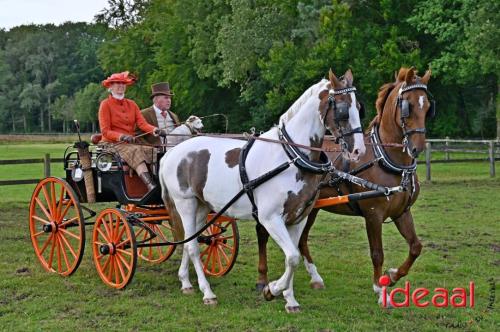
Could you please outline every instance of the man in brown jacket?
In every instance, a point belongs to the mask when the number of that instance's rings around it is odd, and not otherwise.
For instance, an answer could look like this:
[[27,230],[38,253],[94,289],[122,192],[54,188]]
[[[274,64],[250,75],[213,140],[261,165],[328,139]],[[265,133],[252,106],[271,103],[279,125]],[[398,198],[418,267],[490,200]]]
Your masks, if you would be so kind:
[[[141,110],[141,112],[146,121],[150,124],[169,133],[177,126],[180,124],[178,117],[176,114],[170,111],[171,103],[171,98],[174,94],[170,89],[168,82],[162,82],[151,85],[152,92],[151,97],[153,101],[153,105],[145,109]],[[141,143],[156,145],[161,145],[163,137],[155,136],[151,134],[140,137]],[[141,130],[137,130],[136,135],[141,134]]]

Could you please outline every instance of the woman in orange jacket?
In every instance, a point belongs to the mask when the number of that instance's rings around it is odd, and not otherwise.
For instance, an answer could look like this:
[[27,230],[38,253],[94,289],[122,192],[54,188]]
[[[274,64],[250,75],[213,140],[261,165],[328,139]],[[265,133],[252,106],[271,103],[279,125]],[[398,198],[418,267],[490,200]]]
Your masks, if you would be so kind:
[[156,150],[152,147],[130,144],[134,142],[134,132],[136,124],[143,132],[152,133],[155,135],[165,136],[166,132],[148,124],[142,115],[138,106],[133,100],[125,98],[126,87],[135,83],[135,78],[131,76],[126,72],[113,74],[101,83],[107,88],[110,93],[107,99],[103,100],[100,105],[99,112],[99,122],[103,143],[112,143],[123,142],[119,144],[113,144],[112,146],[126,163],[135,170],[150,192],[156,186],[154,181],[150,174],[146,164],[151,163]]

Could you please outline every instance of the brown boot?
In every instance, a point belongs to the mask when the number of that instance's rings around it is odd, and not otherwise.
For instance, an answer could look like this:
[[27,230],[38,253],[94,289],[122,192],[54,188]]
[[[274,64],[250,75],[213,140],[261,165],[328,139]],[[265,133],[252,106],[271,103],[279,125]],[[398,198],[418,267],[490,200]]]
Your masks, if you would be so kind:
[[147,187],[148,189],[148,191],[152,191],[155,187],[156,189],[156,184],[149,172],[144,172],[140,174],[138,175]]

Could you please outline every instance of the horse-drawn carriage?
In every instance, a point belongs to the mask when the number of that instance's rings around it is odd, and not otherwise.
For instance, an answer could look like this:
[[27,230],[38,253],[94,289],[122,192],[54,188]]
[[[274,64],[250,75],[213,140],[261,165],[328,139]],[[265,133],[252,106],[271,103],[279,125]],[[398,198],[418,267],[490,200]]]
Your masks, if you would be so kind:
[[[32,243],[37,257],[44,268],[48,271],[68,276],[75,272],[79,265],[83,256],[86,238],[86,226],[93,226],[91,241],[94,262],[100,277],[108,285],[115,288],[124,288],[132,279],[137,263],[137,258],[153,263],[165,262],[175,250],[175,244],[170,244],[173,240],[173,229],[169,222],[170,216],[162,201],[160,185],[150,192],[137,175],[118,155],[95,145],[80,141],[66,149],[64,156],[65,179],[50,177],[41,180],[34,190],[30,204],[29,224]],[[234,219],[221,216],[198,237],[198,241],[204,248],[201,254],[205,273],[215,276],[221,276],[230,271],[236,259],[239,239],[238,230]],[[98,214],[81,203],[117,202],[116,207],[103,209]],[[152,172],[156,175],[163,152],[159,152],[153,157]]]
[[[392,203],[403,209],[405,214],[395,218],[399,230],[411,244],[409,257],[402,266],[389,274],[394,282],[406,274],[421,250],[408,208],[415,199],[416,178],[414,162],[425,141],[425,126],[415,127],[425,123],[426,113],[433,113],[433,104],[426,100],[430,71],[420,80],[412,69],[400,71],[395,83],[385,85],[377,101],[377,117],[371,122],[376,133],[363,137],[359,116],[360,106],[357,102],[350,71],[346,72],[346,79],[340,81],[330,72],[330,80],[322,80],[308,89],[280,118],[280,123],[259,137],[253,136],[244,142],[218,137],[201,137],[176,146],[159,163],[163,153],[153,156],[152,173],[159,177],[164,191],[169,193],[162,196],[160,186],[149,192],[139,179],[117,155],[83,142],[76,143],[64,156],[65,180],[51,177],[42,180],[36,187],[31,200],[29,218],[31,239],[38,258],[45,270],[67,276],[75,271],[82,259],[85,241],[85,226],[93,225],[92,239],[93,259],[100,277],[108,286],[121,289],[130,282],[134,274],[138,258],[159,264],[169,258],[178,244],[185,244],[179,276],[183,291],[193,291],[188,275],[188,260],[194,263],[205,305],[218,303],[203,274],[222,276],[230,271],[238,254],[239,236],[235,218],[249,219],[253,217],[268,231],[285,253],[285,272],[280,279],[270,282],[263,290],[266,300],[282,293],[286,301],[286,310],[290,312],[300,311],[293,294],[292,278],[299,259],[298,242],[310,210],[366,199],[391,195],[412,188]],[[388,164],[391,160],[383,150],[384,146],[400,149],[400,160],[413,160],[413,165],[399,169],[392,164],[393,179],[383,186],[355,176],[382,162]],[[339,189],[334,197],[317,198],[327,176],[334,182],[345,181],[364,188],[343,196]],[[381,143],[378,131],[388,120],[396,130],[385,131],[388,139],[401,139],[403,144]],[[118,202],[116,208],[106,208],[98,214],[82,204],[88,202]],[[353,160],[355,167],[347,173],[337,169],[333,164],[341,156]],[[372,254],[374,265],[374,291],[381,296],[377,283],[381,273],[382,261]],[[369,233],[370,249],[380,251],[381,232]],[[365,150],[365,139],[373,148],[374,159],[366,161],[359,158]],[[339,152],[333,163],[324,152]],[[325,148],[333,139],[338,150]],[[387,216],[377,222],[378,231]],[[334,135],[329,138],[325,136],[326,128]],[[382,118],[383,110],[391,115]],[[204,246],[200,251],[196,242]],[[416,111],[409,112],[412,104]],[[178,231],[179,222],[184,229]]]

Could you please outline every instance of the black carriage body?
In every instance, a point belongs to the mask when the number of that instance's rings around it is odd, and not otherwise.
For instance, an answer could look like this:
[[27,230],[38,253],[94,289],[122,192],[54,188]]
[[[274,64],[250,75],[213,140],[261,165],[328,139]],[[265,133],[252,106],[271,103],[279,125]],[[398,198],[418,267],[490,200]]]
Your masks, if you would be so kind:
[[[113,155],[113,160],[111,168],[105,171],[97,168],[97,158],[104,153],[100,148],[93,146],[90,152],[92,163],[91,169],[95,192],[96,202],[117,202],[123,205],[129,204],[142,205],[159,205],[163,204],[161,197],[161,189],[159,185],[152,191],[148,193],[147,188],[135,172],[122,161],[117,155]],[[64,165],[66,176],[66,180],[75,191],[81,203],[88,203],[84,177],[75,181],[73,174],[76,168],[81,167],[80,158],[76,149],[65,153],[64,160]],[[159,153],[157,157],[157,162],[151,166],[155,180],[158,181],[157,172],[159,168],[159,161],[164,153]]]

